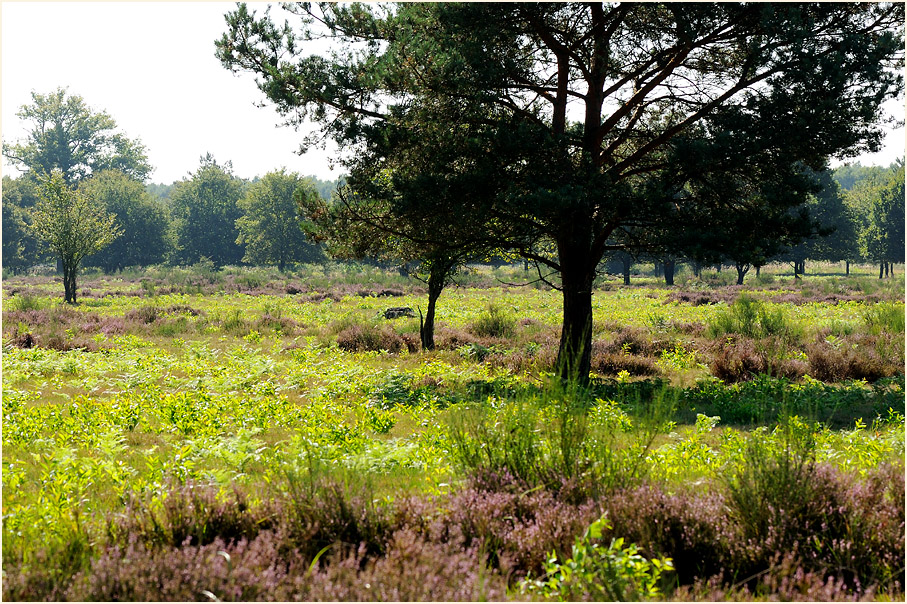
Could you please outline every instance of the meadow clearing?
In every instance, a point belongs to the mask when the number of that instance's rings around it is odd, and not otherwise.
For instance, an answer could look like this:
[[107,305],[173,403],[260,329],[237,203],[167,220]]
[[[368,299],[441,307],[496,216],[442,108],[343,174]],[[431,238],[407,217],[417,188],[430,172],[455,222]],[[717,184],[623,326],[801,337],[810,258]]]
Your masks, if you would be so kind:
[[618,278],[602,277],[595,295],[591,385],[566,387],[552,378],[562,312],[560,293],[543,287],[503,285],[527,279],[519,267],[479,267],[443,293],[437,309],[436,351],[419,351],[419,318],[384,319],[387,307],[425,307],[425,288],[397,273],[367,266],[331,264],[282,273],[265,269],[153,268],[141,273],[83,275],[78,306],[63,305],[59,280],[49,276],[11,277],[3,281],[3,596],[5,600],[339,600],[904,599],[904,276],[879,280],[870,266],[843,277],[838,266],[815,265],[801,281],[792,279],[789,267],[770,267],[738,288],[732,270],[680,273],[674,288],[641,274],[625,287]]

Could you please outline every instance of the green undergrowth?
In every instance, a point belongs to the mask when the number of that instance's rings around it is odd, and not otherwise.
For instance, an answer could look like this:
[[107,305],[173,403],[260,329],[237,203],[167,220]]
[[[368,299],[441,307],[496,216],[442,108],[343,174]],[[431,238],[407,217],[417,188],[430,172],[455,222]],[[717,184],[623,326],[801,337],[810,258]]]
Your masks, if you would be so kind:
[[[149,275],[146,286],[123,280],[108,285],[136,294],[85,298],[76,309],[61,305],[42,291],[5,293],[3,357],[3,556],[24,568],[39,568],[43,559],[55,559],[55,577],[75,576],[113,538],[112,527],[139,501],[159,515],[172,491],[196,485],[225,502],[241,491],[248,509],[263,509],[274,499],[302,500],[312,485],[331,483],[388,509],[412,496],[426,499],[439,515],[460,513],[443,507],[482,477],[508,477],[523,498],[546,495],[574,505],[653,485],[670,495],[692,489],[704,497],[714,493],[744,501],[780,484],[804,482],[790,459],[824,465],[858,480],[904,462],[904,378],[895,349],[903,346],[903,301],[774,302],[795,287],[778,281],[760,284],[746,296],[690,304],[657,287],[617,288],[595,293],[594,377],[587,386],[565,387],[549,370],[556,348],[561,307],[556,291],[479,287],[446,290],[438,309],[437,351],[343,348],[340,335],[370,324],[389,344],[418,336],[418,319],[381,320],[383,308],[423,305],[423,293],[402,287],[392,295],[374,295],[397,282],[376,280],[377,287],[330,296],[328,276],[302,293],[162,293],[172,275]],[[591,507],[579,516],[557,552],[542,551],[522,589],[516,576],[509,594],[558,599],[596,588],[582,582],[601,573],[617,572],[622,580],[609,595],[656,597],[671,569],[656,551],[639,548],[619,534],[599,538]],[[743,363],[776,343],[777,360],[806,369],[798,375],[739,370],[729,380],[714,377],[715,358]],[[267,289],[275,282],[238,272],[210,277]],[[888,362],[871,380],[851,376],[879,358]],[[756,528],[775,521],[741,516],[733,522]],[[763,473],[746,473],[752,460],[761,460]],[[831,379],[811,378],[814,368],[824,368]],[[336,283],[355,284],[352,275]]]

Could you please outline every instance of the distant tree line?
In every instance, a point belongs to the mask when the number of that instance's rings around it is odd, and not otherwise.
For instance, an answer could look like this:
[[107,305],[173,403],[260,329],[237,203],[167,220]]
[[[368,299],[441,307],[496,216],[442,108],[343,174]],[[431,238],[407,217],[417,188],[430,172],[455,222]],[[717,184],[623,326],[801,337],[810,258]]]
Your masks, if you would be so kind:
[[799,232],[787,237],[780,230],[766,225],[767,217],[730,214],[723,216],[723,228],[701,232],[671,253],[642,246],[632,247],[610,254],[604,259],[602,270],[623,276],[628,285],[633,265],[640,263],[652,264],[668,284],[672,284],[674,270],[684,262],[698,275],[703,268],[728,266],[737,270],[737,284],[742,284],[747,273],[771,263],[789,263],[796,278],[805,274],[807,261],[838,263],[843,262],[845,273],[849,275],[851,263],[876,264],[879,268],[879,279],[893,275],[893,265],[905,262],[904,209],[904,161],[898,160],[887,167],[847,164],[815,174],[821,188],[809,196],[803,208],[805,221]]
[[[146,182],[151,169],[142,143],[118,132],[115,121],[108,114],[90,109],[83,98],[59,89],[47,95],[33,93],[32,103],[22,107],[18,115],[31,124],[25,141],[4,145],[3,154],[23,172],[18,178],[2,177],[3,238],[2,261],[4,270],[16,274],[37,265],[62,262],[61,249],[50,242],[47,224],[42,231],[35,222],[45,197],[57,200],[57,217],[78,198],[89,204],[80,210],[83,222],[88,216],[112,216],[117,236],[99,249],[84,248],[90,252],[79,257],[79,267],[97,267],[108,272],[163,263],[192,264],[208,258],[215,266],[247,264],[275,265],[282,271],[295,262],[317,262],[326,258],[321,246],[308,239],[301,228],[300,204],[310,197],[331,196],[337,182],[306,178],[282,168],[248,181],[235,175],[230,162],[219,163],[209,154],[201,158],[198,168],[182,180],[167,185]],[[70,234],[73,220],[56,225],[56,235]]]

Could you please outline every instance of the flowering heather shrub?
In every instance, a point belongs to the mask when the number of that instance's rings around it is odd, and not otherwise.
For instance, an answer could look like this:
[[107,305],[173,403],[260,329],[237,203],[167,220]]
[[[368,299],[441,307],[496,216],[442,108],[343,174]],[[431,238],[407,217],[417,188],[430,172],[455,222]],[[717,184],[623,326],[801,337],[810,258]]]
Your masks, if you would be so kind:
[[638,328],[626,326],[618,326],[613,333],[613,339],[607,343],[600,341],[594,341],[592,347],[592,355],[603,353],[619,354],[656,355],[659,351],[657,346],[653,343],[645,330]]
[[644,356],[628,354],[614,353],[593,354],[591,364],[593,371],[603,375],[616,375],[622,371],[627,371],[630,375],[643,376],[654,375],[658,373],[656,362],[653,358]]
[[444,325],[436,324],[435,329],[435,340],[437,348],[455,350],[465,345],[476,344],[484,346],[491,346],[495,341],[491,338],[478,336],[470,331],[463,329],[455,329]]
[[206,546],[186,546],[151,550],[134,541],[123,547],[113,547],[104,551],[89,571],[79,576],[65,595],[73,600],[130,601],[203,601],[216,599],[224,601],[347,601],[354,600],[393,601],[441,601],[503,599],[506,594],[506,582],[499,574],[484,569],[483,559],[476,549],[454,550],[445,545],[426,542],[410,531],[401,531],[393,535],[387,555],[377,560],[369,560],[362,549],[348,548],[326,558],[318,568],[310,568],[311,563],[296,551],[284,552],[281,537],[269,530],[252,539],[231,544],[218,540]]
[[613,492],[606,496],[602,504],[613,527],[609,535],[624,537],[626,541],[637,544],[645,556],[665,555],[673,558],[676,575],[680,584],[688,584],[698,577],[707,577],[717,574],[730,562],[729,547],[735,536],[734,528],[726,514],[725,500],[721,492],[707,492],[699,495],[687,490],[671,495],[651,484],[641,487]]
[[774,376],[780,376],[790,379],[798,379],[807,373],[807,365],[803,360],[786,358],[774,358],[770,351],[778,349],[777,342],[768,339],[761,342],[738,336],[723,342],[717,342],[713,348],[715,352],[710,367],[711,374],[726,382],[736,382],[752,380],[756,375],[769,373]]
[[393,353],[398,353],[408,348],[404,339],[389,326],[378,327],[370,324],[360,324],[356,323],[345,328],[337,335],[338,347],[349,352],[374,351],[386,350]]
[[558,342],[551,338],[546,338],[542,343],[524,347],[508,352],[499,352],[487,355],[486,361],[489,365],[497,367],[507,367],[514,373],[549,371],[555,366],[557,356]]
[[143,306],[141,307],[128,310],[124,313],[124,318],[128,321],[133,321],[148,324],[154,323],[162,314],[160,309],[153,306]]
[[851,379],[864,379],[872,381],[904,372],[904,355],[903,336],[897,337],[887,333],[879,335],[854,334],[840,338],[818,336],[815,341],[807,345],[806,351],[809,359],[810,375],[820,380],[830,382]]
[[478,547],[487,556],[489,564],[512,576],[523,576],[530,571],[538,575],[549,551],[568,552],[574,538],[602,513],[600,506],[591,500],[568,504],[567,498],[547,490],[533,489],[507,472],[480,471],[474,474],[465,488],[439,500],[412,498],[400,501],[397,507],[397,522],[414,530],[431,542],[447,543],[461,550]]
[[311,581],[300,590],[298,599],[326,601],[457,601],[504,600],[507,594],[507,581],[498,571],[487,569],[481,550],[476,547],[462,549],[446,544],[426,541],[411,530],[402,530],[394,534],[386,555],[365,566],[361,572],[356,568],[362,564],[354,559],[348,559],[343,563],[330,565],[325,570],[313,574]]
[[178,547],[184,545],[206,545],[219,539],[228,543],[255,537],[259,531],[266,529],[273,525],[267,505],[262,509],[251,509],[245,494],[235,489],[230,498],[218,497],[216,490],[197,484],[190,483],[183,485],[176,485],[168,492],[158,510],[140,500],[133,500],[122,515],[108,527],[108,534],[116,541],[125,541],[133,535],[149,546],[161,546]]
[[78,552],[45,546],[27,566],[13,555],[4,559],[4,599],[133,600],[474,600],[515,598],[513,586],[528,574],[539,577],[552,550],[564,561],[577,537],[606,510],[612,527],[601,538],[622,538],[646,558],[672,557],[675,569],[667,580],[678,587],[674,599],[732,599],[841,600],[872,597],[875,593],[902,595],[901,573],[904,565],[904,464],[881,466],[863,479],[848,478],[829,466],[806,465],[797,478],[801,484],[762,485],[765,503],[777,510],[763,526],[740,514],[740,504],[719,485],[670,493],[654,484],[595,495],[565,484],[560,491],[535,489],[505,473],[476,472],[462,489],[444,497],[410,496],[397,499],[393,506],[379,507],[370,496],[326,482],[290,482],[290,493],[251,506],[241,492],[219,498],[211,488],[188,485],[172,488],[160,509],[134,505],[125,517],[109,521],[108,536],[92,551],[83,538]]
[[291,479],[289,483],[289,498],[284,507],[273,511],[286,527],[288,538],[294,548],[298,548],[301,554],[310,560],[314,558],[322,548],[338,542],[364,547],[365,553],[371,557],[384,553],[389,536],[397,527],[391,509],[377,505],[367,492],[352,493],[340,483],[323,480],[308,482]]

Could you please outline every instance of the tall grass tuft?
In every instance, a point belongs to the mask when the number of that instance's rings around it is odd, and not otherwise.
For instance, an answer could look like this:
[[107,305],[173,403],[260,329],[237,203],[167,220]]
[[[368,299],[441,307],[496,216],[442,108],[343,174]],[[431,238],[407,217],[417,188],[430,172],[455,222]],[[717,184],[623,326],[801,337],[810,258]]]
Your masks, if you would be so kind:
[[566,386],[555,382],[534,395],[524,395],[515,402],[500,409],[474,405],[465,406],[449,419],[449,427],[455,461],[471,472],[507,473],[533,487],[542,487],[557,491],[567,486],[581,498],[601,491],[633,485],[643,478],[646,469],[645,458],[655,438],[669,427],[667,419],[673,410],[673,399],[661,390],[645,400],[638,399],[627,404],[635,412],[631,430],[625,430],[626,424],[599,420],[607,415],[589,413],[600,403],[578,386]]
[[753,338],[759,338],[771,336],[778,336],[790,342],[797,341],[803,334],[803,328],[788,318],[781,308],[770,309],[762,302],[744,294],[738,297],[732,305],[709,320],[707,330],[709,337],[714,338],[719,338],[727,334],[738,334]]
[[511,315],[498,305],[494,304],[490,304],[485,312],[474,321],[471,326],[471,331],[478,336],[482,337],[505,338],[513,337],[516,329],[516,318]]
[[893,303],[881,302],[870,307],[864,312],[863,316],[869,331],[872,335],[879,335],[884,332],[893,334],[904,333],[905,329],[905,310],[903,305],[898,303]]

